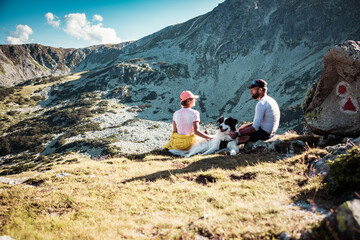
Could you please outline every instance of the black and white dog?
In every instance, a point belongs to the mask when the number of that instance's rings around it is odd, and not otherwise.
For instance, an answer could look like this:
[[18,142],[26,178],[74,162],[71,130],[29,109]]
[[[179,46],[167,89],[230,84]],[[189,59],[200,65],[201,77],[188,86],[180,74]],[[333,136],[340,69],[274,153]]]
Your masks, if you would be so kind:
[[230,131],[236,131],[236,127],[238,120],[231,117],[228,118],[222,117],[217,120],[218,130],[211,140],[207,140],[203,139],[196,143],[188,150],[179,150],[175,149],[169,150],[172,154],[182,156],[189,157],[199,153],[203,155],[211,154],[217,151],[224,149],[232,155],[236,155],[239,151],[237,144],[237,140],[230,137],[229,134]]

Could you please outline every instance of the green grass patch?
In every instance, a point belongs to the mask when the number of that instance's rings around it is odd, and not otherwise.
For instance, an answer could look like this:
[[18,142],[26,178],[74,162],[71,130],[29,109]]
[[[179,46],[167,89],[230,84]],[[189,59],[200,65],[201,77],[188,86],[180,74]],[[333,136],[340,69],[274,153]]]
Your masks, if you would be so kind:
[[329,174],[332,180],[328,185],[328,190],[335,194],[340,195],[345,193],[350,192],[360,191],[360,146],[354,146],[348,153],[340,155],[333,161],[329,162],[330,169]]

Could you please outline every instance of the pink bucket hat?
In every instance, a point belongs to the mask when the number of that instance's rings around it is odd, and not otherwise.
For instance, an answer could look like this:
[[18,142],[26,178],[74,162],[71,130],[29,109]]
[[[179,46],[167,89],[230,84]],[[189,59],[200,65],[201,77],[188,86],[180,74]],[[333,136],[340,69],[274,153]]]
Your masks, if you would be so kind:
[[180,96],[181,101],[184,101],[190,98],[199,98],[199,97],[198,95],[194,95],[191,91],[183,91]]

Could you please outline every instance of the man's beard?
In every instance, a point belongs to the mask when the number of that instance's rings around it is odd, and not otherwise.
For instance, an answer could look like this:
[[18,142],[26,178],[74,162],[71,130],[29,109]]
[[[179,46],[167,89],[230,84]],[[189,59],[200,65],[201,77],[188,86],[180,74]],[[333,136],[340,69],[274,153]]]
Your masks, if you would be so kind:
[[252,94],[252,97],[253,99],[257,99],[260,95],[258,91],[256,93]]

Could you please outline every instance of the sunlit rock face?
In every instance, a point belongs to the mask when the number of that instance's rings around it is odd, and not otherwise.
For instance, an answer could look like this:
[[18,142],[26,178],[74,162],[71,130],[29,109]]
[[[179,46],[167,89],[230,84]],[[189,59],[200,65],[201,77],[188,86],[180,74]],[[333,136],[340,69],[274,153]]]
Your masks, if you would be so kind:
[[313,132],[324,134],[351,135],[360,135],[360,47],[360,41],[347,41],[342,44],[337,45],[329,50],[324,57],[324,71],[320,78],[314,91],[309,91],[308,95],[304,103],[305,117],[307,124]]
[[39,44],[24,44],[22,45],[0,45],[0,86],[10,87],[29,79],[52,75],[65,75],[71,73],[71,66],[79,63],[82,59],[81,58],[67,59],[77,49],[65,49],[43,46]]

